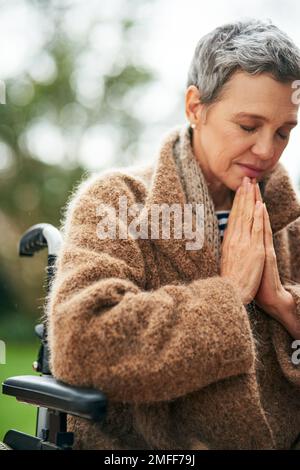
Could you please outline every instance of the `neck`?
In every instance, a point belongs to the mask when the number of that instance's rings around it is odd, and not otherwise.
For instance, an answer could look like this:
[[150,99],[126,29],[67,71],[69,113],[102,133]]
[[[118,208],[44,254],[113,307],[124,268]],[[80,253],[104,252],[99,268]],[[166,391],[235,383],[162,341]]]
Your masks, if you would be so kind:
[[208,188],[213,201],[214,202],[215,210],[230,210],[232,206],[234,195],[234,193],[220,182],[218,182],[214,183],[208,184]]

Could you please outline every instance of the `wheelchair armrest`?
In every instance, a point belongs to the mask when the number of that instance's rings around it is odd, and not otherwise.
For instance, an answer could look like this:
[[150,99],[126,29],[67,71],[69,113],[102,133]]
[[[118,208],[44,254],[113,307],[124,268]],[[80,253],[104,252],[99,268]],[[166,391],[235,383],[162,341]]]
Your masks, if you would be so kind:
[[3,394],[14,396],[19,401],[55,410],[76,416],[97,421],[104,417],[106,410],[107,399],[103,393],[97,390],[80,387],[74,387],[63,383],[50,376],[31,376],[17,376],[6,379],[2,385]]

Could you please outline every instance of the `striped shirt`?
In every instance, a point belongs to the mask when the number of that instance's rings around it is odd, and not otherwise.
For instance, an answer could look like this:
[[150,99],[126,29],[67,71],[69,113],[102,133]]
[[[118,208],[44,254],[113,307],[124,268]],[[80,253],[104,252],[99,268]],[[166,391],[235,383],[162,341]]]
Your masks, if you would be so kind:
[[228,219],[230,211],[231,210],[222,210],[220,211],[215,211],[218,220],[218,224],[221,237],[221,243],[223,240],[224,235],[224,231],[226,228]]

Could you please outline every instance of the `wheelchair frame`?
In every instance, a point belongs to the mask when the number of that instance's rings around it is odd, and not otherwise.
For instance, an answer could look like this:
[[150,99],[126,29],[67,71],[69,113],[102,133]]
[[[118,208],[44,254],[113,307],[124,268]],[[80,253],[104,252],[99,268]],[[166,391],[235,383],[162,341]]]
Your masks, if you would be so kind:
[[[16,430],[10,430],[5,434],[3,442],[6,449],[19,450],[72,450],[74,442],[74,434],[67,431],[67,414],[72,415],[95,421],[101,421],[105,416],[107,408],[107,399],[101,391],[80,387],[71,386],[55,379],[51,374],[49,362],[49,353],[46,320],[35,326],[35,332],[41,341],[37,359],[33,364],[33,369],[40,373],[40,376],[17,376],[6,379],[2,385],[2,393],[15,397],[17,401],[37,406],[37,415],[35,436],[30,435]],[[62,237],[58,229],[50,224],[42,223],[30,227],[22,236],[19,243],[19,255],[32,257],[35,253],[48,247],[47,282],[47,292],[49,292],[50,285],[55,273],[55,261],[61,245]]]

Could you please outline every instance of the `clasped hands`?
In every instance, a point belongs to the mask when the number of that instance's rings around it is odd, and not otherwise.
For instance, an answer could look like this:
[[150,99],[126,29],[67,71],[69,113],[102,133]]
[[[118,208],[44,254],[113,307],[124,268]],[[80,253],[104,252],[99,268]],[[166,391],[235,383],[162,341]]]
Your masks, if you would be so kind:
[[222,245],[221,266],[221,276],[229,278],[235,285],[239,291],[243,304],[247,306],[253,299],[257,305],[283,324],[285,323],[285,307],[293,301],[290,293],[285,290],[281,282],[278,270],[275,250],[273,243],[272,231],[267,208],[263,202],[258,183],[255,179],[251,180],[245,176],[243,181],[236,192],[229,218]]

